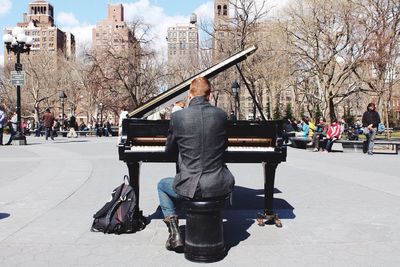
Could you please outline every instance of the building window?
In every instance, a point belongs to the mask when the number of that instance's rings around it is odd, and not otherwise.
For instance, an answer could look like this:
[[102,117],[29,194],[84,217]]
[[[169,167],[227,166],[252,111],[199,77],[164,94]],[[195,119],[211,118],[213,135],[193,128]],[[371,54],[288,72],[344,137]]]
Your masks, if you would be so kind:
[[218,5],[217,8],[218,15],[221,15],[221,5]]
[[227,5],[224,5],[223,8],[223,15],[225,15],[226,17],[227,13]]
[[42,36],[46,36],[46,31],[43,31],[42,34]]
[[42,42],[46,42],[46,37],[42,37]]

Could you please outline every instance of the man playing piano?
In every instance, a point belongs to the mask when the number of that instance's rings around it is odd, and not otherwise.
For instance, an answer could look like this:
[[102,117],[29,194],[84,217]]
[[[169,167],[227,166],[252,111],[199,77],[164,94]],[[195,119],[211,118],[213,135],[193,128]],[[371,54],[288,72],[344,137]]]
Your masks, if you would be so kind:
[[219,197],[230,193],[234,186],[234,178],[224,163],[223,159],[223,155],[228,143],[226,132],[227,114],[219,108],[212,106],[209,102],[211,90],[211,86],[209,82],[206,78],[200,77],[195,79],[191,83],[188,98],[190,100],[188,107],[171,115],[170,125],[166,145],[166,153],[173,154],[179,153],[179,162],[178,160],[179,171],[174,178],[164,178],[158,184],[158,191],[161,208],[165,218],[164,221],[168,228],[170,234],[166,244],[167,250],[180,250],[183,246],[183,242],[179,230],[178,217],[176,211],[176,202],[183,199],[201,199]]

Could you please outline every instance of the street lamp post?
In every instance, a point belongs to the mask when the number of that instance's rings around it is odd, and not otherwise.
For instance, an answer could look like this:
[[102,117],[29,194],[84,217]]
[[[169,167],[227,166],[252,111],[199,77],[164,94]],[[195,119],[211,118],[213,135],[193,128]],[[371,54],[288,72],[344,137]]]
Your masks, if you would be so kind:
[[238,98],[240,87],[237,81],[236,80],[232,83],[231,88],[231,89],[234,95],[234,106],[235,108],[234,115],[237,120],[238,118],[239,100],[239,96]]
[[65,100],[67,97],[67,96],[64,91],[61,91],[59,95],[60,100],[62,108],[62,122],[61,120],[62,126],[64,126],[64,108]]
[[[12,34],[6,34],[3,36],[3,40],[6,47],[8,53],[13,52],[16,56],[15,71],[20,72],[22,71],[22,65],[20,62],[20,53],[29,53],[31,45],[33,41],[31,37],[25,35],[25,31],[20,27],[16,27],[12,30]],[[26,145],[26,138],[21,130],[21,100],[20,89],[21,91],[20,85],[16,85],[17,103],[16,102],[17,124],[17,129],[16,133],[13,138],[13,141],[17,141],[18,144],[22,145]]]

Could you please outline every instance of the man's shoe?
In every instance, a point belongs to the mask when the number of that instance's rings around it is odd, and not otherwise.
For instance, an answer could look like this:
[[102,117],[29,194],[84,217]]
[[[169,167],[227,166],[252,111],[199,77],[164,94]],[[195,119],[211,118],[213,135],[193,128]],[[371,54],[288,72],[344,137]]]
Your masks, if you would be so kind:
[[313,152],[318,152],[320,150],[318,148],[314,148]]
[[368,155],[373,155],[373,152],[369,151],[368,150]]
[[166,242],[166,249],[169,250],[177,251],[179,252],[183,250],[183,241],[180,233],[178,217],[174,215],[173,216],[169,216],[167,217],[163,220],[166,224],[168,228],[169,233],[169,237],[167,241]]

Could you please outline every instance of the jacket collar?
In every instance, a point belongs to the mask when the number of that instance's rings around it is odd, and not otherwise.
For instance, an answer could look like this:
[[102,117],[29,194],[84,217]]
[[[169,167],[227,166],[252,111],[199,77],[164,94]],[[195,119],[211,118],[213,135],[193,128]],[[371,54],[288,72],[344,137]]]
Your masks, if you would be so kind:
[[199,105],[203,104],[207,104],[209,103],[204,96],[197,96],[193,98],[192,98],[189,103],[189,106]]

